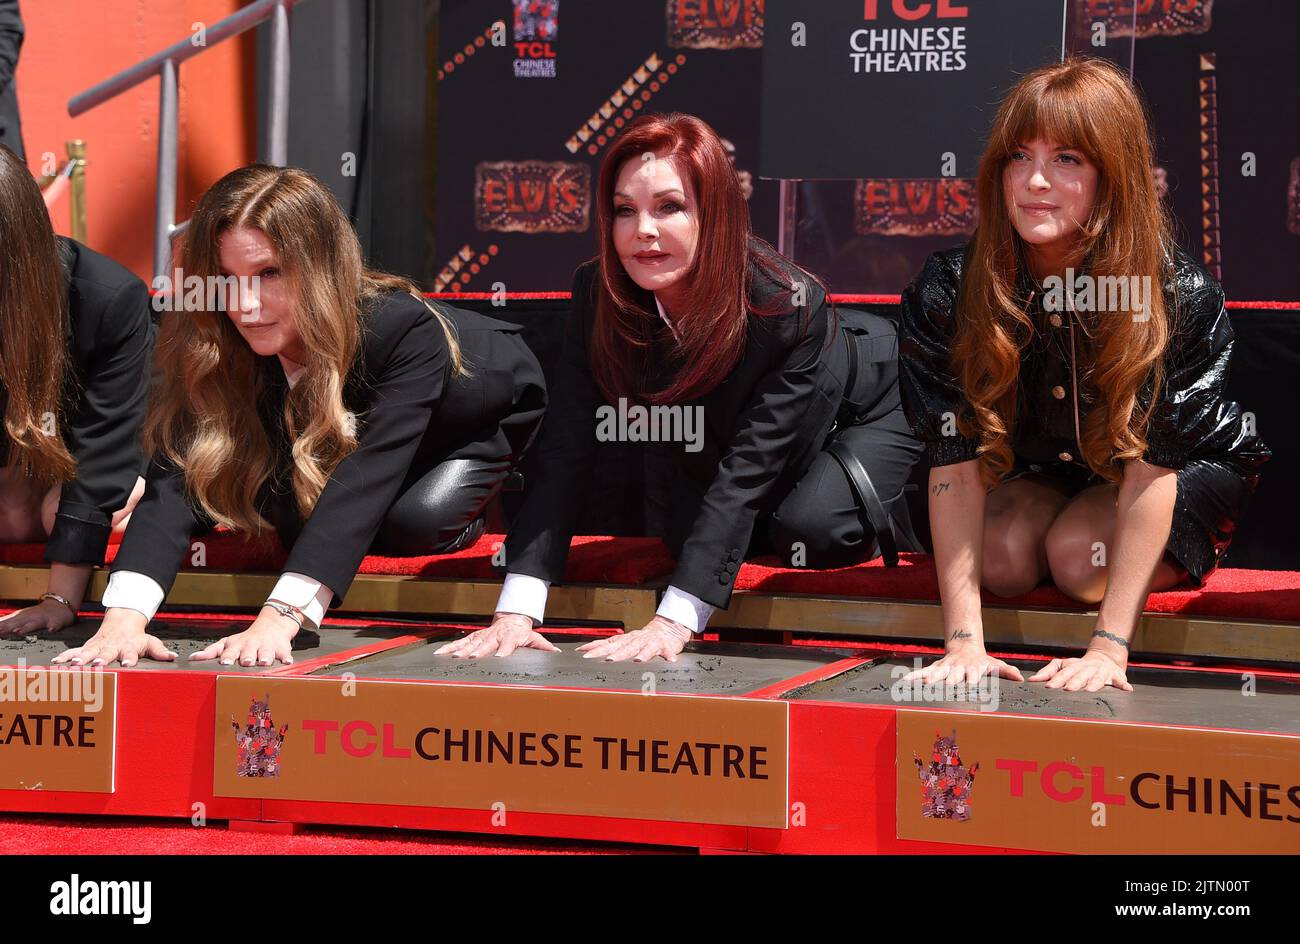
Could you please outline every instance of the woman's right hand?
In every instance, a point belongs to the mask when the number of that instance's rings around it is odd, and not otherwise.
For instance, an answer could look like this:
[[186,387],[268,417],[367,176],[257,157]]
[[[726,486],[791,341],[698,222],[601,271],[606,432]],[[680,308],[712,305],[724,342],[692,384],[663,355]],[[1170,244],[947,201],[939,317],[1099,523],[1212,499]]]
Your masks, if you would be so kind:
[[518,648],[532,648],[553,652],[561,651],[534,629],[532,619],[520,614],[497,612],[489,627],[475,631],[461,639],[446,644],[436,650],[435,655],[449,654],[456,658],[478,658],[489,655],[501,657],[508,656]]
[[947,643],[944,656],[937,661],[921,669],[910,672],[902,681],[911,681],[919,678],[922,682],[929,683],[947,680],[954,685],[964,682],[968,685],[975,685],[983,676],[990,675],[1016,681],[1024,681],[1023,676],[1018,668],[987,654],[981,639],[967,641],[951,640]]
[[52,664],[63,664],[100,666],[119,661],[123,668],[134,666],[142,656],[158,661],[169,662],[177,659],[177,654],[171,651],[156,637],[145,633],[149,621],[143,614],[131,609],[114,607],[107,611],[98,631],[82,646],[65,651],[51,660]]

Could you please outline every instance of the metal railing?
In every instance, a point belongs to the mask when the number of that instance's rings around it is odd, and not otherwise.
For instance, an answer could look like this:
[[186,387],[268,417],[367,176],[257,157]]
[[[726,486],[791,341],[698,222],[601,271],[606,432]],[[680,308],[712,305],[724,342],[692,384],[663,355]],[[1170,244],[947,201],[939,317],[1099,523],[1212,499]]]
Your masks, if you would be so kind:
[[154,253],[154,276],[165,274],[170,263],[172,239],[184,229],[187,222],[176,223],[178,143],[178,75],[180,64],[224,41],[270,20],[270,75],[266,129],[265,158],[270,163],[282,166],[287,162],[289,71],[289,10],[302,0],[257,0],[246,7],[205,29],[200,43],[197,33],[147,58],[71,98],[67,107],[73,118],[156,76],[160,77],[159,128]]

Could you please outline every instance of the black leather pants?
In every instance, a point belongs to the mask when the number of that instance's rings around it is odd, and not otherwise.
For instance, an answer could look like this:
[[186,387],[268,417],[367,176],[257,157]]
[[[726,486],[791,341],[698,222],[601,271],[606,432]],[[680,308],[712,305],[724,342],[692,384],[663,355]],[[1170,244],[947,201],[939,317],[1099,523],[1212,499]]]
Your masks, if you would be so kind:
[[905,489],[923,450],[903,414],[897,380],[897,342],[894,324],[883,317],[848,309],[840,311],[844,330],[850,339],[848,377],[840,417],[821,452],[772,514],[767,527],[768,549],[789,565],[822,568],[846,566],[884,554],[887,563],[895,563],[894,551],[924,551],[913,527]]

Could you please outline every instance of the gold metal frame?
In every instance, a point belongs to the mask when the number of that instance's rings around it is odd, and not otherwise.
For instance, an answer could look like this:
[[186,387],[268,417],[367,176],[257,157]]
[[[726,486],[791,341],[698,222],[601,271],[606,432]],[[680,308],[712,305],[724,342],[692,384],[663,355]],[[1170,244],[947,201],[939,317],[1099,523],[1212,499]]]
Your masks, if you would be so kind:
[[[358,574],[342,604],[333,612],[491,617],[501,588],[501,582]],[[578,620],[619,624],[638,629],[654,616],[658,595],[656,586],[602,586],[587,584],[569,584],[550,588],[546,615],[551,622]],[[180,571],[167,600],[168,604],[221,608],[253,608],[263,604],[278,579],[277,574],[255,574],[213,570],[195,571]],[[48,586],[49,568],[41,566],[0,565],[0,600],[31,601],[38,599]],[[97,568],[87,591],[87,600],[100,600],[107,584],[108,571]]]

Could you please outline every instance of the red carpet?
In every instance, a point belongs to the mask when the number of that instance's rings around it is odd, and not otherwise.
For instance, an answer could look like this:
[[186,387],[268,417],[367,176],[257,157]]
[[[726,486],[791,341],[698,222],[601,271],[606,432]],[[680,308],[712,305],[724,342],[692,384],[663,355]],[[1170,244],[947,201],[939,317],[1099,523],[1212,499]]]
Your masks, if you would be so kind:
[[568,855],[617,854],[684,854],[683,850],[601,843],[580,843],[508,837],[471,836],[407,831],[323,827],[292,835],[229,831],[223,822],[200,828],[174,822],[140,819],[99,819],[11,814],[0,816],[0,855],[39,854],[117,855],[162,854],[266,855],[287,854],[543,854]]
[[[821,570],[779,567],[775,558],[765,558],[743,565],[737,576],[736,589],[832,596],[869,597],[916,601],[938,601],[937,576],[933,558],[927,554],[902,553],[898,568],[887,568],[880,559],[848,568]],[[1150,595],[1145,610],[1151,612],[1209,616],[1300,621],[1300,572],[1220,568],[1208,577],[1202,589],[1175,589]],[[1001,598],[982,590],[982,600],[986,605],[1037,606],[1071,610],[1089,609],[1049,585],[1015,598]]]
[[[670,573],[674,562],[659,539],[597,536],[574,537],[565,576],[569,582],[638,585]],[[504,542],[504,535],[485,534],[473,546],[452,554],[417,557],[367,556],[358,573],[453,579],[497,579],[505,572],[491,561]],[[203,538],[206,565],[202,569],[279,572],[288,557],[276,538],[257,540],[227,532],[216,532]],[[33,566],[43,565],[44,544],[0,544],[0,563]],[[121,536],[115,535],[107,550],[106,564],[114,561]],[[200,569],[191,567],[187,557],[183,569]]]

